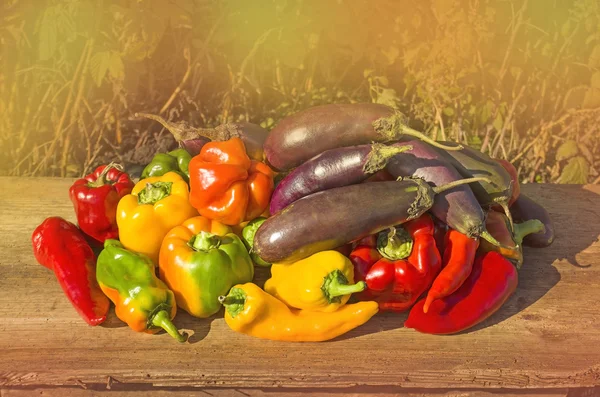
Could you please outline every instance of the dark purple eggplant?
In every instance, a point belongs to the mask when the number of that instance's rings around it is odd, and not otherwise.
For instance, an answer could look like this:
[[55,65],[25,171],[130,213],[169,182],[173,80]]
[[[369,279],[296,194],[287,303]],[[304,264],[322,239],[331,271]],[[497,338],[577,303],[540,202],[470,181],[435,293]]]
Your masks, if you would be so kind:
[[197,155],[205,141],[224,141],[238,136],[245,143],[246,151],[250,158],[260,161],[264,161],[264,153],[263,146],[269,132],[258,125],[251,123],[228,123],[220,125],[214,128],[195,128],[182,121],[178,122],[172,122],[164,120],[161,116],[144,113],[136,113],[136,117],[140,116],[154,120],[160,123],[173,135],[177,142],[193,156]]
[[545,230],[540,233],[528,234],[523,240],[523,244],[532,247],[542,248],[551,245],[555,237],[554,227],[549,214],[545,208],[527,196],[521,193],[517,199],[510,208],[514,221],[519,223],[537,219],[543,223]]
[[396,181],[375,182],[366,184],[358,184],[330,189],[312,194],[296,201],[266,220],[258,229],[254,237],[253,250],[260,258],[269,263],[290,263],[300,260],[320,251],[334,249],[345,244],[418,217],[428,210],[433,204],[435,195],[459,185],[479,180],[478,178],[456,181],[445,186],[433,187],[421,179],[411,179]]
[[398,143],[389,146],[377,143],[370,145],[363,145],[333,149],[324,152],[314,157],[293,170],[278,184],[272,195],[270,205],[270,213],[274,214],[295,201],[310,194],[329,189],[360,183],[379,170],[384,169],[389,159],[398,154],[411,148],[410,146]]
[[[437,195],[430,211],[436,217],[452,228],[470,237],[475,238],[481,237],[496,245],[500,244],[485,230],[485,214],[470,187],[478,183],[474,183],[470,185],[463,185]],[[462,179],[461,174],[431,146],[424,142],[417,140],[403,142],[413,148],[395,156],[389,160],[386,169],[393,177],[414,177],[421,178],[435,186],[441,186]]]
[[458,150],[454,147],[450,147],[437,143],[423,134],[409,127],[403,115],[384,105],[369,103],[359,103],[357,104],[332,104],[313,107],[286,117],[272,129],[264,144],[265,155],[269,164],[276,169],[282,171],[294,168],[317,155],[331,149],[367,144],[375,142],[385,142],[396,141],[403,136],[412,136],[449,150]]
[[[482,152],[468,146],[464,146],[461,150],[449,151],[442,150],[435,148],[439,153],[455,167],[463,178],[480,177],[487,178],[490,182],[483,182],[472,184],[471,188],[479,202],[484,208],[490,208],[496,204],[502,206],[506,214],[512,222],[511,215],[508,208],[510,200],[512,196],[513,182],[509,173],[501,164]],[[447,146],[458,146],[458,144],[451,142],[442,142]]]

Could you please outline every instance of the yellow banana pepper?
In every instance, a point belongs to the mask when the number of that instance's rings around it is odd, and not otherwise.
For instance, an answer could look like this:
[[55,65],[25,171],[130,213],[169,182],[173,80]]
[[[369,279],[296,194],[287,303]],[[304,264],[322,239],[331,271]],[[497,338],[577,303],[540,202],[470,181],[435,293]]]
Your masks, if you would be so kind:
[[139,181],[132,190],[131,194],[124,196],[119,202],[117,208],[117,223],[120,241],[126,249],[147,255],[155,264],[157,263],[162,240],[169,231],[176,226],[182,224],[185,220],[198,215],[197,210],[193,208],[189,202],[189,189],[187,183],[176,172],[168,172],[162,176],[145,178]]
[[350,260],[338,251],[328,250],[314,254],[309,257],[289,265],[281,264],[273,264],[271,268],[272,277],[265,282],[264,290],[285,303],[289,307],[314,311],[333,312],[348,301],[352,293],[363,291],[366,286],[364,280],[354,284],[354,267]]
[[311,341],[315,342],[329,340],[341,335],[365,323],[378,312],[378,303],[373,301],[367,301],[345,305],[336,311],[329,313],[292,309],[279,300],[252,283],[235,285],[226,296],[219,297],[219,301],[226,307],[225,314],[225,321],[232,330],[255,337],[270,340],[304,342]]

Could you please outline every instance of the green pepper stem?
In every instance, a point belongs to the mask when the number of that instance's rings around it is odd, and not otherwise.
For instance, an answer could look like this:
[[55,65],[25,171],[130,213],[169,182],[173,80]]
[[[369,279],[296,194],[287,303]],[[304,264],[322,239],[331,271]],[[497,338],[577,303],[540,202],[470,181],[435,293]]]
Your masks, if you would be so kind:
[[366,287],[366,283],[364,281],[360,281],[354,284],[340,284],[337,280],[337,278],[334,278],[327,288],[329,298],[332,298],[340,296],[350,295],[350,294],[363,291]]
[[138,204],[154,204],[159,201],[167,197],[171,194],[172,182],[156,182],[152,183],[147,183],[145,188],[138,193]]
[[156,313],[152,319],[152,325],[163,329],[170,335],[177,340],[182,343],[187,340],[185,332],[182,336],[179,332],[173,323],[172,323],[166,310],[161,310]]
[[519,224],[515,223],[514,226],[514,239],[517,244],[521,245],[524,237],[530,234],[545,232],[545,228],[544,224],[540,221],[536,219],[532,219]]
[[219,296],[218,299],[219,303],[220,303],[225,306],[237,304],[241,304],[245,303],[245,299],[235,296]]
[[88,182],[88,186],[91,187],[99,187],[104,185],[107,183],[106,176],[108,172],[112,169],[116,169],[119,171],[123,171],[123,166],[117,163],[113,162],[111,162],[106,166],[98,176],[94,182]]
[[441,186],[437,186],[432,188],[435,194],[439,194],[443,192],[454,188],[458,186],[478,182],[486,182],[492,184],[494,183],[490,179],[482,177],[475,177],[471,178],[467,178],[451,182],[447,184]]
[[219,247],[221,243],[221,240],[219,236],[205,231],[202,231],[191,238],[189,245],[195,250],[198,251],[202,251],[206,252]]

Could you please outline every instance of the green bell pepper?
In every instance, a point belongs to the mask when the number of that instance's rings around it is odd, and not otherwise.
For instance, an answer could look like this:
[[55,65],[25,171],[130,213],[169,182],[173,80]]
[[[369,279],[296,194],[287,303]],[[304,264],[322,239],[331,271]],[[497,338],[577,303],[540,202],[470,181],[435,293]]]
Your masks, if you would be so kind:
[[178,173],[187,182],[189,182],[189,163],[191,159],[191,155],[184,149],[180,148],[166,153],[159,153],[155,155],[150,163],[143,169],[141,176],[142,179],[156,176],[161,176],[171,171]]
[[253,245],[254,237],[259,227],[265,222],[267,218],[263,217],[258,217],[249,222],[242,230],[242,237],[243,241],[250,253],[251,258],[253,262],[257,265],[265,267],[271,266],[271,264],[265,261],[258,256],[253,250]]
[[107,239],[104,244],[104,248],[98,256],[96,268],[96,278],[103,293],[115,304],[117,317],[129,325],[131,329],[138,332],[155,333],[163,329],[180,342],[186,342],[185,334],[181,335],[171,321],[175,316],[177,308],[173,292],[155,275],[155,267],[151,259],[145,255],[129,251],[117,240]]
[[205,318],[217,313],[221,307],[217,297],[227,294],[234,285],[251,282],[254,276],[254,265],[243,243],[238,236],[230,232],[220,235],[214,234],[207,231],[198,231],[194,225],[182,226],[172,230],[163,242],[160,255],[159,266],[160,276],[174,292],[179,307],[196,317]]

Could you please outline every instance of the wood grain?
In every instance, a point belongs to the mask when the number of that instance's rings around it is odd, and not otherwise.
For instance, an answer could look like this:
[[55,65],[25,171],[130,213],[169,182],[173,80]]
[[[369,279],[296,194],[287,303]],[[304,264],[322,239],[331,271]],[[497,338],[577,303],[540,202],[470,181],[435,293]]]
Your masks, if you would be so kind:
[[[347,395],[362,392],[386,395],[403,392],[416,395],[424,388],[440,396],[461,389],[468,396],[502,390],[508,395],[527,389],[529,395],[568,395],[578,391],[595,393],[600,382],[600,218],[600,186],[524,185],[523,191],[547,207],[555,222],[557,234],[555,244],[545,249],[527,248],[517,291],[498,313],[474,329],[455,336],[424,335],[401,327],[407,315],[379,314],[365,325],[333,341],[322,343],[285,343],[259,340],[235,333],[226,326],[221,313],[208,320],[195,319],[180,310],[175,320],[176,325],[193,334],[188,344],[178,344],[165,334],[149,335],[132,332],[112,314],[106,323],[98,327],[89,327],[81,320],[64,295],[52,272],[36,263],[32,253],[30,238],[34,228],[48,216],[62,216],[74,222],[75,218],[67,192],[72,179],[0,177],[0,184],[0,388],[2,396],[35,390],[79,390],[64,387],[87,387],[91,390],[105,390],[110,376],[112,391],[167,390],[185,392],[207,388],[223,391],[237,389],[249,395],[270,391],[300,393],[304,390]],[[257,277],[260,283],[268,274],[262,270]]]

